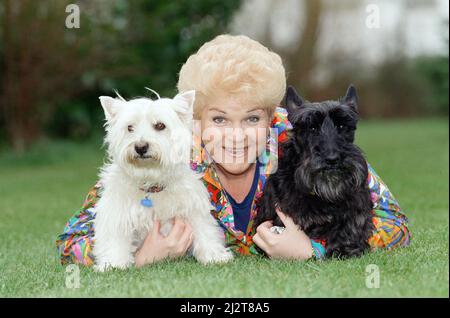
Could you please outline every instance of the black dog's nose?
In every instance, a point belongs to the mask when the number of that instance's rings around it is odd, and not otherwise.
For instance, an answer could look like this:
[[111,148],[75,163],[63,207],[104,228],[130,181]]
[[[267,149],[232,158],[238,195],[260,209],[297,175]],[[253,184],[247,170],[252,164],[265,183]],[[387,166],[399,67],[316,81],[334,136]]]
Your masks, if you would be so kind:
[[148,151],[149,145],[148,143],[137,143],[134,148],[135,148],[136,153],[142,156]]
[[339,154],[337,153],[331,153],[325,157],[325,162],[329,165],[336,165],[338,163],[339,159]]

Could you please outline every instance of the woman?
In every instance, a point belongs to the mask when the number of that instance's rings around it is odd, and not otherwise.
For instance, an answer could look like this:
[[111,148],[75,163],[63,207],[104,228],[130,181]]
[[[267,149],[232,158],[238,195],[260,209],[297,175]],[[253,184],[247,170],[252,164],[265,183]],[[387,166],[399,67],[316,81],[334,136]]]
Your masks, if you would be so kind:
[[[203,175],[202,179],[210,194],[211,202],[216,209],[211,213],[223,229],[227,244],[237,253],[244,255],[258,254],[255,243],[272,258],[286,258],[302,260],[323,257],[327,242],[311,239],[280,211],[278,213],[286,228],[280,235],[270,232],[272,224],[267,221],[254,230],[253,223],[256,212],[256,203],[262,193],[266,179],[276,167],[278,144],[287,139],[287,132],[291,127],[284,109],[279,106],[285,92],[285,71],[280,57],[259,43],[244,36],[221,35],[203,45],[196,54],[190,56],[179,73],[178,91],[196,90],[194,117],[198,123],[193,146],[191,163],[192,169]],[[375,231],[369,241],[371,248],[391,248],[408,245],[410,237],[406,218],[399,205],[381,179],[369,165],[368,183],[372,196]],[[62,264],[70,263],[93,264],[92,250],[94,233],[93,222],[95,215],[94,209],[102,185],[97,183],[90,191],[83,206],[69,221],[57,242]],[[174,258],[184,255],[191,244],[191,228],[183,220],[175,219],[173,228],[167,237],[160,235],[158,222],[135,255],[135,262],[138,267],[169,257]]]

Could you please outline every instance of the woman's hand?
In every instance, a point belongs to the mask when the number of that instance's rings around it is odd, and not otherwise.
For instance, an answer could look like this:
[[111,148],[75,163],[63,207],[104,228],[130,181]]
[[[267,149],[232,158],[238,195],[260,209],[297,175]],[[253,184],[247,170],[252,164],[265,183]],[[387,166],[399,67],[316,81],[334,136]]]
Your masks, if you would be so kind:
[[295,224],[291,218],[287,216],[277,209],[276,211],[286,229],[280,234],[273,233],[269,230],[273,225],[272,221],[267,221],[259,225],[257,229],[257,233],[253,236],[253,242],[262,249],[272,258],[286,258],[302,260],[309,259],[313,254],[311,242],[308,236]]
[[177,258],[185,255],[192,243],[193,239],[193,232],[191,226],[183,221],[179,218],[175,217],[173,226],[167,237],[163,236],[160,232],[160,228],[161,226],[160,221],[155,221],[152,231],[148,233],[141,248],[136,252],[135,259],[135,263],[136,267],[141,267],[148,264],[162,260],[168,257],[171,258]]

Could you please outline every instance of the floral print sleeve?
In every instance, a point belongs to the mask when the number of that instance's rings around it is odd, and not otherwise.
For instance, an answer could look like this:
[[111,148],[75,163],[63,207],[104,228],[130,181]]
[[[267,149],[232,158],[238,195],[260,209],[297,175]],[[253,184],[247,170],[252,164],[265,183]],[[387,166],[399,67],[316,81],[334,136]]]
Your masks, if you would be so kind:
[[[367,180],[370,191],[373,204],[373,221],[375,228],[372,235],[369,239],[368,243],[372,249],[381,248],[391,249],[397,247],[409,245],[411,236],[408,227],[408,220],[391,192],[386,185],[372,167],[368,164],[369,171]],[[316,259],[324,257],[326,246],[326,241],[312,240],[312,245]]]
[[371,193],[374,213],[373,222],[375,226],[375,230],[372,236],[369,240],[369,244],[372,249],[377,248],[384,248],[391,249],[397,247],[410,245],[409,244],[411,236],[408,227],[408,220],[399,205],[397,201],[386,185],[372,167],[369,165],[368,183]]
[[69,220],[64,228],[63,233],[59,235],[56,241],[56,244],[62,265],[71,264],[71,263],[89,266],[93,265],[93,256],[92,251],[94,240],[94,231],[93,222],[95,218],[95,205],[100,196],[101,184],[98,183],[90,189],[83,205]]

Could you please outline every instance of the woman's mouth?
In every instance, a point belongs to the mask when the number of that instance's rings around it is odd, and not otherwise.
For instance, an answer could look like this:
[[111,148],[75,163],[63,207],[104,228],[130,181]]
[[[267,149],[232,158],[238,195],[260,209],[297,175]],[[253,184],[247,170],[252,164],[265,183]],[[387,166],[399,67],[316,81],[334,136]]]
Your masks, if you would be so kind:
[[227,155],[230,156],[238,158],[238,157],[242,157],[247,153],[248,149],[248,147],[240,148],[229,148],[223,147],[224,150]]

